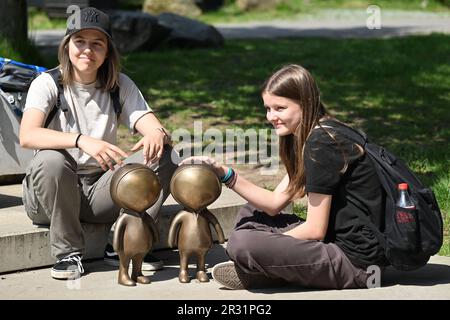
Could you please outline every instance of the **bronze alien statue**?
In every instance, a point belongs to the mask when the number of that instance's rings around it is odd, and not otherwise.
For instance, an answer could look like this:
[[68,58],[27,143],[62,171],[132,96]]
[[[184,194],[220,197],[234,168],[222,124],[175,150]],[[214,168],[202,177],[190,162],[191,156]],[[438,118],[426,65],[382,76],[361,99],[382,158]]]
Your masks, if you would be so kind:
[[219,243],[225,243],[225,238],[222,229],[217,219],[206,207],[215,201],[221,195],[221,183],[216,174],[209,166],[201,164],[187,164],[179,167],[173,174],[170,185],[171,193],[175,200],[182,205],[186,210],[179,211],[172,221],[169,229],[168,242],[170,247],[178,246],[180,258],[180,264],[179,281],[182,283],[187,283],[191,281],[188,273],[188,260],[193,253],[197,259],[197,269],[196,278],[201,282],[208,282],[209,279],[206,273],[205,264],[205,257],[208,251],[212,246],[212,236],[209,224],[213,225],[217,234]]
[[[159,242],[159,234],[156,226],[153,220],[145,211],[157,201],[161,188],[157,175],[151,169],[144,165],[135,163],[136,164],[126,164],[117,170],[112,178],[110,186],[110,191],[112,199],[121,209],[121,214],[117,220],[113,238],[113,244],[114,250],[118,253],[120,260],[118,283],[127,286],[135,286],[136,283],[147,284],[151,282],[149,277],[143,275],[141,270],[143,259],[147,253],[152,249],[153,242]],[[130,279],[128,272],[130,261],[132,261],[132,274]]]

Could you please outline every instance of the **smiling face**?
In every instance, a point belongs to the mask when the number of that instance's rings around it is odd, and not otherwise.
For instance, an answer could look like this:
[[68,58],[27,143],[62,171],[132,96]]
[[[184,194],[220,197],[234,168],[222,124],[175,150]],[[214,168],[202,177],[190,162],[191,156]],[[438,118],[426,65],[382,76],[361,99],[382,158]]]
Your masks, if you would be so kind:
[[262,97],[264,101],[264,105],[266,110],[266,118],[274,127],[278,136],[285,136],[290,134],[294,134],[297,128],[301,121],[302,114],[300,106],[296,101],[286,98],[274,95],[264,91]]
[[69,43],[69,57],[73,67],[75,81],[86,83],[86,81],[95,82],[97,71],[104,62],[108,52],[108,42],[107,37],[103,32],[93,29],[84,29],[71,36]]

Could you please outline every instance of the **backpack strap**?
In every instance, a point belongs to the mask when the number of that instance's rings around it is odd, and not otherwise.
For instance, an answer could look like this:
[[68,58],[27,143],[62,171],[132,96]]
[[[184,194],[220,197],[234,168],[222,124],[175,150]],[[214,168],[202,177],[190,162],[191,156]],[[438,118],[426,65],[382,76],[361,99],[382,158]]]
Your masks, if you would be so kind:
[[349,130],[345,130],[342,134],[351,140],[359,144],[365,149],[366,149],[366,147],[369,142],[366,133],[361,130],[357,130],[351,127],[344,124],[343,127],[344,127]]
[[[341,130],[340,133],[352,141],[358,144],[363,147],[364,151],[369,154],[371,158],[376,157],[373,150],[370,147],[368,138],[365,132],[353,128],[347,125],[343,124],[343,126],[348,130]],[[371,220],[369,216],[363,215],[359,215],[368,227],[372,230],[379,241],[382,248],[386,248],[386,238],[384,235]],[[374,163],[374,168],[377,172],[377,176],[379,176],[378,168]],[[385,151],[383,148],[380,148],[380,151]],[[382,156],[381,152],[380,152],[380,156]]]
[[[61,79],[61,70],[57,67],[46,71],[51,76],[55,83],[58,89],[57,101],[55,106],[53,107],[48,116],[44,125],[46,129],[55,116],[59,108],[64,112],[68,112],[68,106],[67,101],[64,95],[64,90],[63,85]],[[122,106],[120,102],[120,90],[117,85],[110,93],[114,109],[118,120],[122,110]]]
[[63,85],[61,79],[61,70],[57,67],[50,70],[46,71],[52,78],[54,81],[58,89],[57,101],[55,106],[53,107],[48,116],[44,125],[44,128],[48,127],[48,126],[55,116],[58,110],[59,109],[60,109],[64,112],[68,112],[68,105],[66,100],[64,96],[64,90]]

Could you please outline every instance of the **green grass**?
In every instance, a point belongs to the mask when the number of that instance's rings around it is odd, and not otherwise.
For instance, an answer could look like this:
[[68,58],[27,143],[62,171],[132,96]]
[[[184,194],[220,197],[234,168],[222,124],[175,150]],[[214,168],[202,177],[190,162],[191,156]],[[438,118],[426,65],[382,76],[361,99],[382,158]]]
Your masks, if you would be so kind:
[[[29,30],[52,29],[65,29],[67,26],[67,20],[64,18],[49,18],[45,11],[38,9],[35,7],[28,7],[28,26]],[[144,2],[144,0],[119,0],[118,5],[119,9],[124,10],[141,10]]]
[[306,5],[304,0],[288,0],[287,3],[299,6],[303,5],[312,8],[351,8],[364,9],[373,4],[377,5],[381,8],[389,9],[406,10],[436,11],[448,11],[448,7],[444,5],[441,1],[431,0],[426,1],[420,0],[378,0],[374,1],[360,0],[314,0],[306,1]]
[[[203,120],[203,131],[210,127],[222,129],[230,127],[253,128],[268,128],[259,94],[259,86],[269,74],[286,63],[298,63],[310,70],[317,79],[323,99],[331,112],[341,119],[365,130],[374,142],[384,145],[406,161],[425,183],[434,189],[445,219],[445,232],[448,237],[450,222],[450,130],[448,125],[450,118],[449,106],[450,102],[450,36],[436,35],[388,39],[352,39],[342,40],[305,38],[296,39],[228,41],[223,49],[172,50],[164,49],[159,52],[130,54],[124,57],[125,72],[135,80],[161,119],[170,129],[185,128],[192,130],[194,120]],[[448,239],[442,251],[450,254],[450,245]]]
[[[425,7],[423,6],[424,0],[379,0],[375,1],[355,0],[287,0],[279,4],[276,8],[269,10],[254,10],[246,12],[242,12],[232,0],[228,0],[223,7],[216,11],[208,12],[204,12],[198,19],[204,22],[209,23],[243,22],[254,21],[265,21],[275,19],[301,19],[311,15],[314,16],[321,13],[324,9],[339,10],[343,9],[366,14],[366,10],[368,6],[375,3],[383,10],[401,10],[425,12],[431,12],[450,13],[450,8],[435,0],[428,0]],[[66,19],[60,18],[56,18],[50,19],[43,11],[30,7],[28,11],[29,30],[50,29],[66,29]],[[119,0],[119,8],[123,10],[141,10],[144,0]]]
[[29,31],[45,29],[67,29],[67,23],[66,19],[62,18],[49,18],[45,12],[29,6],[28,11],[28,27]]
[[294,203],[293,209],[293,213],[297,215],[300,218],[304,220],[306,220],[307,214],[307,206],[306,206],[303,204],[298,203]]
[[276,19],[301,19],[307,16],[316,15],[325,9],[338,10],[345,9],[359,11],[366,13],[366,10],[369,5],[376,4],[383,10],[399,10],[429,12],[439,12],[450,13],[450,8],[435,0],[428,1],[426,6],[423,6],[424,1],[420,0],[381,0],[375,1],[353,0],[311,0],[307,1],[301,0],[286,0],[273,9],[269,10],[254,10],[246,12],[242,12],[237,6],[235,1],[227,1],[225,5],[218,11],[204,13],[199,19],[207,23],[247,22],[250,21],[264,21]]

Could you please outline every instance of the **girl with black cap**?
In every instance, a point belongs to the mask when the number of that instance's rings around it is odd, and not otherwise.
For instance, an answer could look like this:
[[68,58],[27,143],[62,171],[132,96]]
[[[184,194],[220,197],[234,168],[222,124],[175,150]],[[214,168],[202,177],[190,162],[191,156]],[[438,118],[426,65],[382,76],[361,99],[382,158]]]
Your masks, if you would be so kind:
[[[36,150],[23,182],[23,200],[28,215],[35,224],[50,224],[51,255],[58,260],[51,270],[52,277],[59,279],[72,279],[84,272],[81,259],[86,250],[81,222],[114,224],[120,210],[112,201],[109,192],[109,185],[116,166],[128,162],[142,162],[154,170],[159,176],[163,190],[157,202],[147,212],[157,221],[160,207],[168,195],[170,178],[176,167],[171,158],[170,136],[153,112],[132,80],[120,71],[119,54],[112,40],[109,17],[97,8],[88,7],[76,12],[74,20],[60,44],[58,52],[60,78],[57,84],[49,73],[43,73],[32,82],[28,94],[20,131],[20,143],[22,147]],[[138,132],[143,136],[131,150],[134,154],[128,158],[128,153],[115,146],[118,124],[124,124],[134,133]],[[143,270],[154,270],[162,267],[162,262],[149,255],[143,265]],[[105,250],[105,261],[117,265],[119,260],[110,244]],[[111,92],[118,92],[119,113]]]

